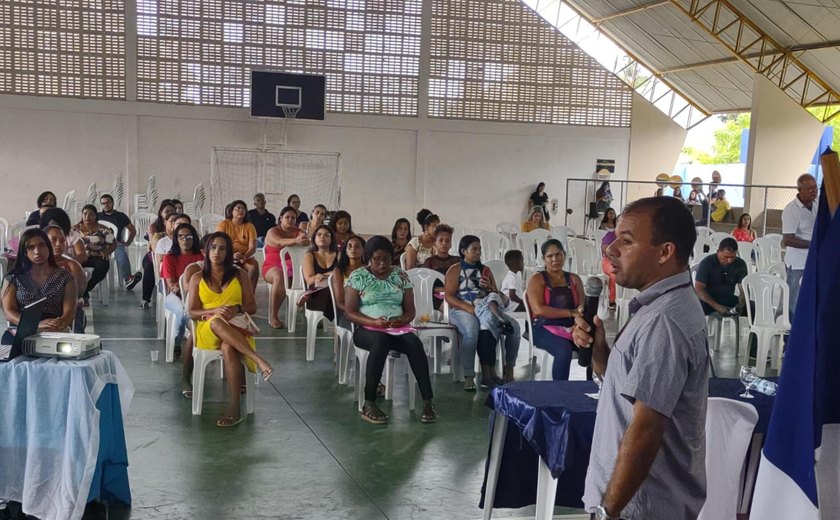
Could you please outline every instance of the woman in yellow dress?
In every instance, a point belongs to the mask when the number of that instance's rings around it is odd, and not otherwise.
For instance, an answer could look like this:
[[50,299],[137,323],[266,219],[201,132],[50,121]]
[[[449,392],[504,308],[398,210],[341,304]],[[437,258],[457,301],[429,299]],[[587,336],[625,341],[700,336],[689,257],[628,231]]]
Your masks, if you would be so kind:
[[255,342],[253,336],[245,335],[228,322],[242,312],[253,314],[257,308],[252,287],[246,273],[233,264],[233,246],[229,236],[222,232],[215,232],[208,237],[204,251],[205,262],[202,272],[194,274],[190,280],[188,294],[188,307],[191,319],[196,320],[195,334],[195,349],[221,349],[224,361],[224,367],[229,389],[230,401],[227,409],[217,422],[218,427],[233,426],[243,421],[240,409],[240,388],[243,382],[240,364],[243,357],[250,371],[259,370],[266,381],[271,377],[273,370],[270,364],[255,352]]

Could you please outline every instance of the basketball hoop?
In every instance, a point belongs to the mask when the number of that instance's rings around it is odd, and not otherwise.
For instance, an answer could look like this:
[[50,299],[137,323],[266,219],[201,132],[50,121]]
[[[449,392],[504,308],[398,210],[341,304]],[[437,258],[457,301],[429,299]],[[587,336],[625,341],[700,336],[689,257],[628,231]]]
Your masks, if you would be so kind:
[[285,119],[295,120],[299,111],[301,107],[299,106],[285,105],[281,107]]
[[301,108],[301,105],[282,105],[281,108],[284,116],[281,122],[281,146],[285,147],[287,146],[288,126],[291,122],[295,120]]

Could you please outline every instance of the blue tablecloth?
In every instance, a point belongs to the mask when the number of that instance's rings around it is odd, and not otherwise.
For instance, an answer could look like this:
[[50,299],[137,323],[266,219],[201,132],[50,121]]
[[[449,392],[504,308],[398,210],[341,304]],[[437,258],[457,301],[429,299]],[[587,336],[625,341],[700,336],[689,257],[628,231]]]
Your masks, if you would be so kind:
[[94,499],[131,503],[127,469],[128,460],[123,427],[123,418],[133,395],[133,386],[116,356],[107,350],[99,355],[82,361],[61,361],[53,359],[19,357],[7,363],[0,363],[0,498],[21,502],[25,512],[43,519],[57,518],[74,520],[81,517],[87,502]]
[[[536,500],[538,457],[542,457],[554,477],[559,479],[555,505],[570,507],[583,507],[582,499],[595,423],[597,401],[584,395],[598,391],[595,383],[584,381],[540,381],[536,382],[515,382],[494,389],[487,398],[486,405],[509,419],[508,430],[503,451],[494,508],[517,508],[534,504]],[[738,379],[712,378],[709,382],[710,397],[724,397],[743,401],[755,406],[759,415],[755,433],[766,432],[774,398],[754,393],[755,399],[744,399],[739,397],[745,388]],[[487,467],[479,506],[484,508],[484,496],[487,479]],[[491,414],[489,431],[492,431],[495,414]]]

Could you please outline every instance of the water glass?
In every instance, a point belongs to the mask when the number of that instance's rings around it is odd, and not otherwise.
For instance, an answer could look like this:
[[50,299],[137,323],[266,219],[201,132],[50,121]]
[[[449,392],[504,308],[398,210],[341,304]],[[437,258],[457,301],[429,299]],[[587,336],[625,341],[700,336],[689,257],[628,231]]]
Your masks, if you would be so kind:
[[749,391],[752,386],[755,382],[757,378],[755,367],[747,366],[742,366],[740,370],[740,381],[744,384],[745,388],[745,392],[739,395],[740,397],[750,399],[754,397]]

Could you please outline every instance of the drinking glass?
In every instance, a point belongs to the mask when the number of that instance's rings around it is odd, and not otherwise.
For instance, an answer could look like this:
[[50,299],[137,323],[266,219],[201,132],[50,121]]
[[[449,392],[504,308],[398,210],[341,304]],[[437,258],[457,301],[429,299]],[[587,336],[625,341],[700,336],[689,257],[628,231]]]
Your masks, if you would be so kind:
[[751,387],[754,383],[757,378],[756,374],[755,367],[747,366],[742,366],[740,370],[740,381],[744,384],[745,388],[745,392],[739,395],[740,397],[750,399],[754,397],[749,391]]
[[602,386],[603,382],[603,378],[593,370],[592,375],[593,381],[597,384],[598,388],[598,390],[597,395],[600,396]]

